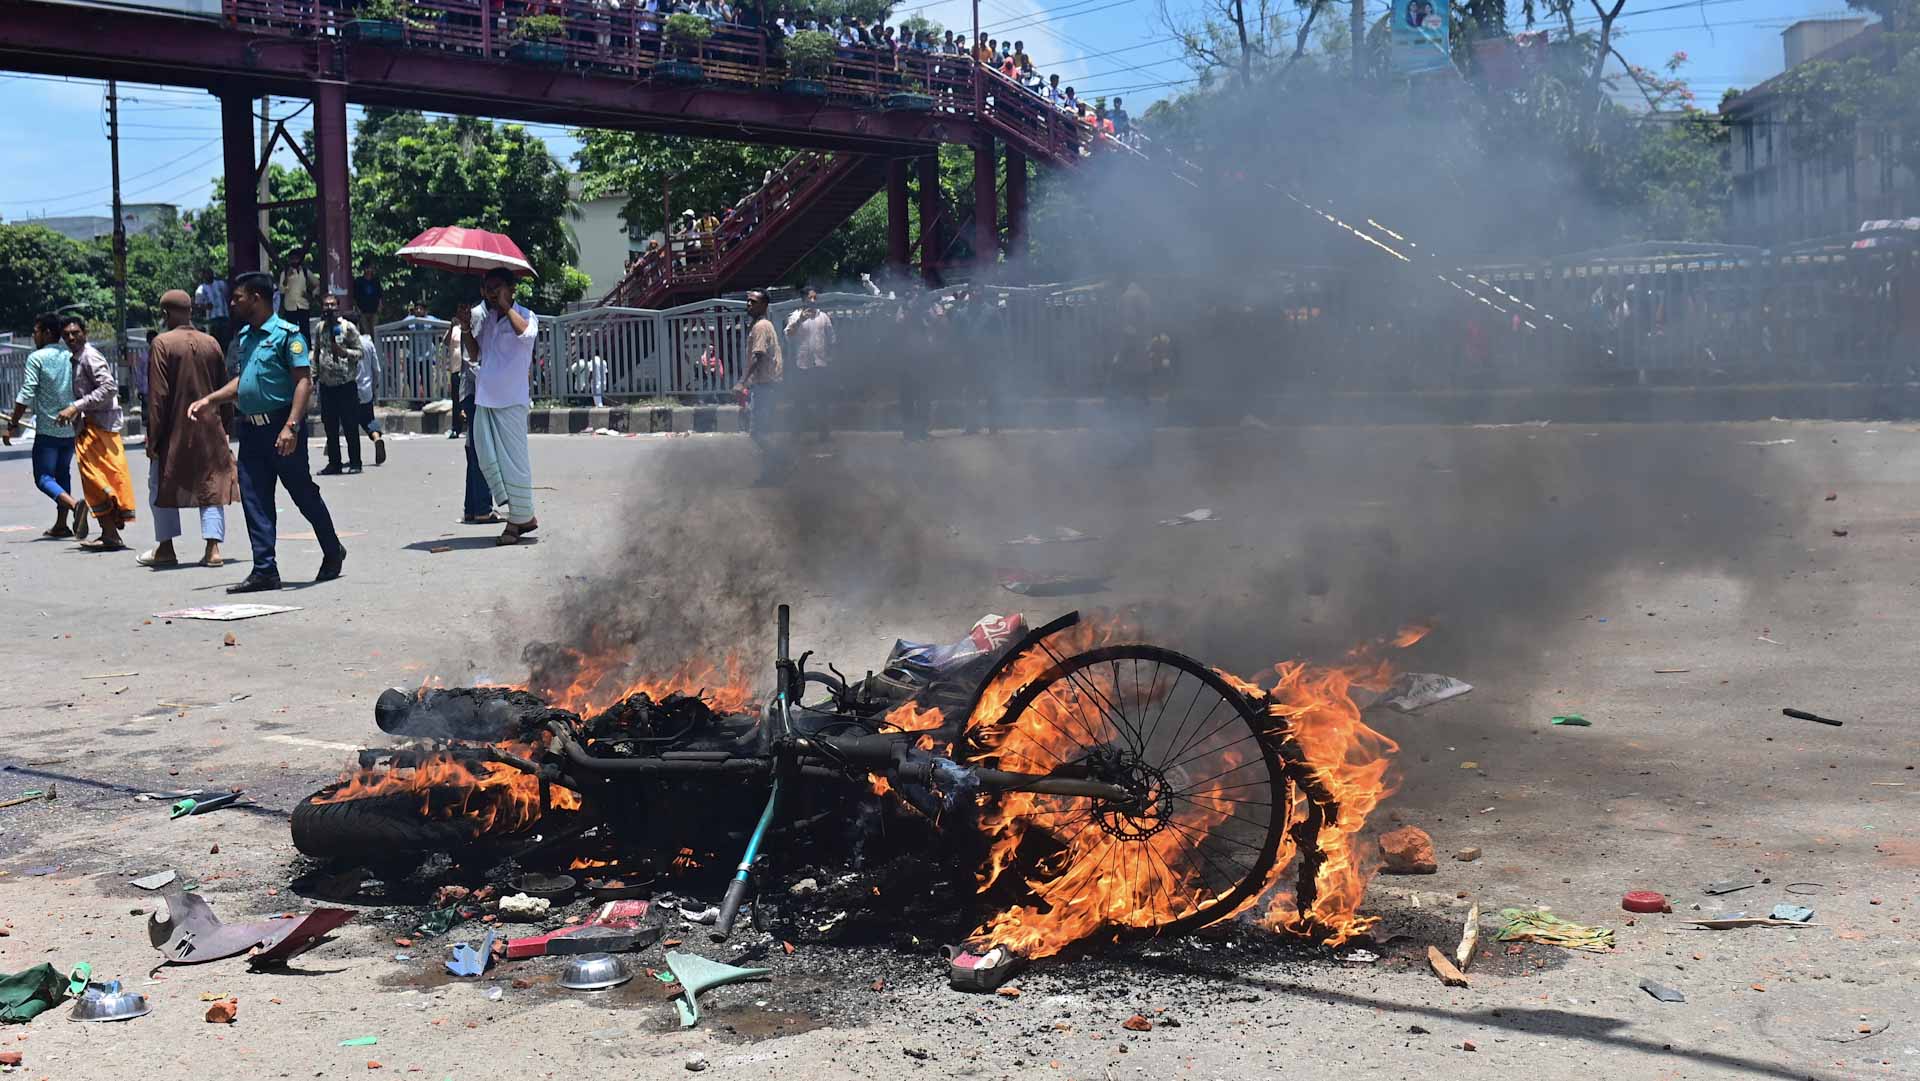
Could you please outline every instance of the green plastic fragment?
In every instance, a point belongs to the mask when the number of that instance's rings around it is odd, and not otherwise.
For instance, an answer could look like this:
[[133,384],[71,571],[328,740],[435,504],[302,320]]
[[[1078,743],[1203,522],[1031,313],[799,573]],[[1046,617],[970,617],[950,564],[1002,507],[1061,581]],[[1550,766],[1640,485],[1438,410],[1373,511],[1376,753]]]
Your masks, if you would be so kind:
[[90,963],[84,961],[77,964],[70,970],[67,994],[71,997],[78,997],[83,995],[91,979],[92,970]]
[[378,1036],[368,1035],[340,1041],[339,1047],[358,1047],[373,1046],[378,1043]]
[[1592,723],[1579,714],[1569,714],[1565,715],[1556,715],[1551,718],[1551,724],[1558,726],[1590,727]]

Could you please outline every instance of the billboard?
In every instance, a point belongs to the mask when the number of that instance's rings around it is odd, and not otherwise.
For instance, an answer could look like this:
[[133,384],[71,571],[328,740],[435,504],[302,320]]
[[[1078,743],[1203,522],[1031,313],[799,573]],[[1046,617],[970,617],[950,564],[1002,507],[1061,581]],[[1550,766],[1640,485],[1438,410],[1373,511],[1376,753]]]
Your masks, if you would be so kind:
[[1391,33],[1390,37],[1394,72],[1401,75],[1415,75],[1451,70],[1447,0],[1392,0]]

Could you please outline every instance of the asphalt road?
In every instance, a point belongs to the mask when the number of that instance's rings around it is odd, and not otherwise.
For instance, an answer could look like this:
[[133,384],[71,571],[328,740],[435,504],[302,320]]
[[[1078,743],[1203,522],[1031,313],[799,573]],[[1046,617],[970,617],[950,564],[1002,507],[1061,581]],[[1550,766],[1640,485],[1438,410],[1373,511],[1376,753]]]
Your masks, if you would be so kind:
[[[321,482],[351,554],[341,581],[308,585],[321,553],[290,506],[282,511],[284,592],[251,598],[301,610],[231,624],[157,619],[154,612],[225,601],[249,551],[237,506],[231,509],[227,568],[154,571],[37,537],[52,517],[19,447],[0,454],[1,796],[57,784],[58,800],[0,808],[0,971],[85,960],[151,995],[156,1012],[124,1026],[73,1025],[53,1014],[0,1033],[34,1077],[250,1078],[361,1075],[369,1066],[455,1078],[680,1076],[687,1052],[707,1054],[715,1077],[890,1077],[925,1070],[976,1077],[1837,1078],[1920,1076],[1914,900],[1920,873],[1913,711],[1920,430],[1910,425],[1776,423],[1679,427],[1350,428],[1160,432],[1152,466],[1120,465],[1122,447],[1089,432],[942,438],[920,447],[876,434],[787,449],[797,475],[785,489],[752,488],[753,450],[742,437],[534,437],[539,543],[496,550],[491,529],[460,526],[460,445],[441,438],[396,439],[388,466]],[[1107,608],[1141,624],[1145,636],[1254,678],[1272,661],[1326,656],[1412,621],[1435,628],[1401,663],[1473,682],[1470,696],[1377,725],[1400,744],[1397,793],[1377,816],[1426,827],[1442,857],[1437,876],[1379,878],[1367,901],[1394,947],[1374,966],[1211,946],[1200,978],[1155,953],[1036,967],[1016,999],[955,994],[927,957],[885,959],[887,989],[800,1024],[778,1016],[782,988],[718,992],[715,1023],[680,1034],[665,1003],[635,997],[607,1003],[409,978],[438,961],[394,962],[393,928],[358,920],[289,975],[251,975],[238,960],[167,970],[155,981],[135,875],[175,866],[229,919],[295,908],[285,814],[375,737],[370,705],[384,686],[521,678],[527,642],[595,643],[644,671],[735,655],[768,686],[773,604],[794,604],[796,643],[852,672],[879,665],[894,637],[951,640],[982,613]],[[1611,955],[1488,947],[1468,989],[1444,988],[1416,959],[1429,939],[1446,947],[1467,906],[1538,905],[1618,932]],[[140,791],[238,786],[257,806],[173,822]],[[1783,900],[1815,908],[1814,928],[1688,931],[1687,916],[1765,911]],[[1018,597],[998,585],[1000,571],[1091,578],[1060,598]],[[1676,912],[1628,921],[1618,899],[1629,888],[1665,891]],[[1008,547],[1004,541],[1064,525],[1096,536],[1090,543]],[[241,996],[235,1027],[204,1024],[202,992]],[[1683,990],[1689,1001],[1665,1005],[1637,987],[1643,977]],[[1139,1034],[1119,1027],[1135,1011],[1182,1022]],[[1702,885],[1744,875],[1763,885],[1715,898]],[[1838,729],[1781,717],[1788,705],[1845,721]],[[1550,716],[1578,712],[1591,728],[1554,727]],[[1213,522],[1155,524],[1204,507]]]

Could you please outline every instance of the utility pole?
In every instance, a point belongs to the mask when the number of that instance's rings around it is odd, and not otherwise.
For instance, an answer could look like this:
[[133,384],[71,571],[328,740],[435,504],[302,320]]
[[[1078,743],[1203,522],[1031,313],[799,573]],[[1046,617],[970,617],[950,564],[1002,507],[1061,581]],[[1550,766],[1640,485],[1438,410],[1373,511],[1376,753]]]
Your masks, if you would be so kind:
[[[1365,43],[1367,28],[1366,13],[1364,0],[1351,0],[1350,21],[1350,35],[1352,39],[1352,75],[1355,82],[1364,82],[1367,73],[1366,68]],[[1442,13],[1445,18],[1446,7],[1442,5]]]
[[126,315],[126,265],[127,243],[121,193],[118,116],[117,81],[109,80],[107,96],[111,168],[113,228],[112,242],[115,294],[114,327],[114,340],[117,352],[116,359],[123,363],[127,362]]
[[[268,243],[270,235],[270,212],[265,208],[271,199],[270,188],[270,169],[256,164],[258,171],[256,186],[256,205],[261,208],[258,212],[259,270],[272,273]],[[260,124],[260,150],[263,160],[270,160],[271,136],[270,97],[263,95],[261,99]]]

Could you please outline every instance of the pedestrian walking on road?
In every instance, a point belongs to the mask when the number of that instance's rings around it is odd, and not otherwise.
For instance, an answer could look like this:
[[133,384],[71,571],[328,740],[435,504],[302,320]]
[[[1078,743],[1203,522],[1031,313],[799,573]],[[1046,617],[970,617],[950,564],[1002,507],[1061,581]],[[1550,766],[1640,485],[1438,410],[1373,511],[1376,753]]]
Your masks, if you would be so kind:
[[230,368],[236,361],[241,373],[216,391],[190,404],[187,419],[197,422],[214,407],[232,400],[238,408],[238,476],[253,558],[253,571],[241,582],[227,589],[230,594],[280,589],[281,581],[276,557],[277,525],[275,483],[285,488],[314,531],[324,553],[316,581],[339,578],[346,554],[318,487],[310,475],[305,413],[312,396],[309,349],[300,329],[273,314],[273,282],[266,274],[244,273],[234,282],[231,303],[235,316],[244,323],[230,347]]
[[235,461],[227,440],[228,409],[213,410],[198,420],[187,419],[188,406],[220,388],[227,381],[224,352],[217,340],[191,326],[191,300],[184,291],[172,290],[159,298],[166,330],[151,340],[146,446],[149,463],[149,496],[154,515],[156,546],[136,559],[142,565],[153,567],[178,566],[173,540],[182,534],[180,508],[198,508],[204,551],[199,564],[215,568],[223,564],[221,547],[225,534],[225,507],[240,497]]
[[100,539],[85,546],[94,551],[120,551],[126,548],[119,531],[136,518],[136,503],[121,436],[123,418],[113,366],[88,342],[85,321],[75,314],[62,318],[61,333],[72,361],[74,401],[56,417],[61,423],[76,425],[75,455],[86,503],[100,529]]
[[[0,432],[0,443],[10,447],[24,413],[31,408],[35,420],[31,464],[36,487],[56,503],[56,522],[41,535],[50,539],[85,538],[88,524],[85,509],[71,493],[75,438],[74,428],[57,418],[73,399],[71,353],[60,344],[60,317],[50,313],[37,316],[32,331],[35,348],[25,362],[21,385],[4,432]],[[67,522],[70,512],[73,519],[71,528]]]
[[749,435],[759,453],[760,471],[756,486],[777,483],[785,466],[772,457],[771,438],[775,429],[782,395],[783,359],[779,337],[768,315],[769,299],[766,293],[754,290],[747,295],[747,310],[751,325],[748,338],[749,366],[735,391],[744,398],[744,409]]
[[388,456],[383,427],[376,415],[374,407],[376,392],[380,377],[380,360],[376,339],[372,334],[363,337],[363,352],[356,373],[358,408],[356,419],[359,428],[369,436],[374,446],[376,466],[384,465]]
[[518,544],[523,536],[537,529],[528,438],[528,416],[531,405],[529,373],[539,329],[538,316],[514,300],[516,278],[512,271],[496,267],[486,273],[482,283],[483,302],[477,311],[471,337],[480,366],[475,382],[475,413],[471,420],[474,452],[494,506],[507,505],[509,521],[496,543],[503,546]]
[[[319,386],[320,406],[326,437],[326,464],[319,475],[359,474],[362,470],[359,419],[358,371],[364,351],[363,340],[359,330],[352,322],[341,318],[339,299],[330,294],[322,300],[322,316],[312,326],[310,335],[314,378]],[[344,471],[341,462],[340,440],[344,435],[350,456]]]
[[806,426],[816,438],[823,440],[829,437],[832,401],[828,387],[830,358],[836,341],[832,318],[819,306],[817,289],[810,287],[805,292],[803,304],[790,315],[784,330],[788,344],[792,347],[795,363],[794,404],[789,408],[805,413]]

